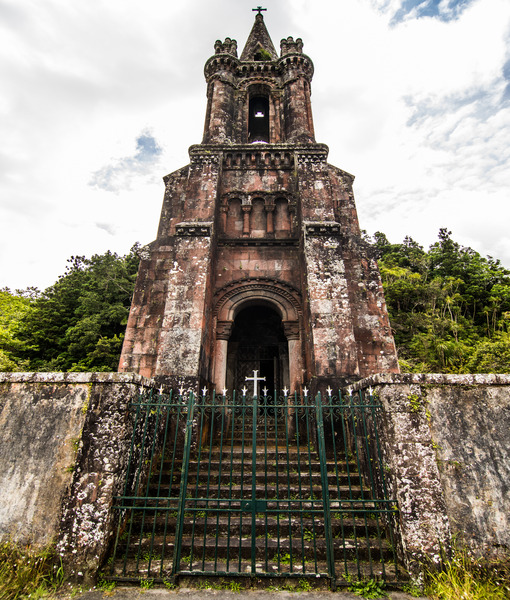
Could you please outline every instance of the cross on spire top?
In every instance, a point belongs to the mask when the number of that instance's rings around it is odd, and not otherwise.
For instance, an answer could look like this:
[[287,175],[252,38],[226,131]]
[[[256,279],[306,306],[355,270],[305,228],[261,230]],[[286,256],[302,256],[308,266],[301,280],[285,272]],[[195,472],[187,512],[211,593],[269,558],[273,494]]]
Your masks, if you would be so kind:
[[262,11],[267,11],[267,8],[263,8],[260,6],[257,7],[252,9],[252,11],[258,11],[258,14],[261,15]]

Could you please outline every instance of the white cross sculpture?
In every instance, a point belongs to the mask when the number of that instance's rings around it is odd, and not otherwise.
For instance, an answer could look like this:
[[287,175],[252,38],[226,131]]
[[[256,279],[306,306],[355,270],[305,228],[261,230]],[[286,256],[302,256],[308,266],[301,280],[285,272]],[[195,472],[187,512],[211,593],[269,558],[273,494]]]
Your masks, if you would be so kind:
[[258,377],[258,370],[254,370],[253,372],[254,376],[252,377],[245,377],[245,381],[253,381],[254,385],[253,397],[254,396],[258,396],[258,385],[257,385],[259,381],[266,381],[266,377]]

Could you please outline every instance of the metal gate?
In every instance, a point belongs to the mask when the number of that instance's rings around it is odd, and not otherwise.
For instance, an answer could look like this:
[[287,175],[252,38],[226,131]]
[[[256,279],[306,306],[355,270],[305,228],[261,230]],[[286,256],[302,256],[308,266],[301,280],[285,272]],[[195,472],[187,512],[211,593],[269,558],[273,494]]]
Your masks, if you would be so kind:
[[274,577],[327,577],[333,588],[348,576],[395,580],[399,576],[392,531],[396,512],[395,500],[388,499],[377,431],[377,414],[380,408],[373,396],[360,393],[343,398],[329,393],[312,398],[305,394],[251,397],[245,394],[186,396],[141,395],[133,405],[134,433],[123,495],[117,498],[118,530],[107,574],[110,578],[125,580],[172,580],[179,575]]

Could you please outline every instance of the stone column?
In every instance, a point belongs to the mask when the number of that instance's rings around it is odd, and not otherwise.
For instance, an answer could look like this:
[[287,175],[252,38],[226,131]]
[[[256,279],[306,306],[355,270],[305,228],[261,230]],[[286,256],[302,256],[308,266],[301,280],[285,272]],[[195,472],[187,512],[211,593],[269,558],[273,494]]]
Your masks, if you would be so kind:
[[289,355],[289,370],[290,392],[295,392],[302,382],[302,364],[301,349],[299,335],[299,323],[296,321],[287,321],[283,323],[284,331],[288,341]]
[[250,213],[252,208],[251,205],[245,204],[243,204],[241,208],[242,208],[243,216],[243,236],[245,236],[246,237],[250,235]]
[[216,337],[214,359],[214,382],[217,392],[220,393],[226,387],[226,371],[227,363],[228,343],[233,325],[232,321],[217,322],[216,333]]
[[273,204],[267,204],[265,205],[266,217],[267,221],[266,222],[266,232],[271,234],[274,233],[274,215],[275,205]]
[[222,230],[223,234],[227,232],[227,220],[228,206],[229,205],[225,204],[220,207],[220,208]]

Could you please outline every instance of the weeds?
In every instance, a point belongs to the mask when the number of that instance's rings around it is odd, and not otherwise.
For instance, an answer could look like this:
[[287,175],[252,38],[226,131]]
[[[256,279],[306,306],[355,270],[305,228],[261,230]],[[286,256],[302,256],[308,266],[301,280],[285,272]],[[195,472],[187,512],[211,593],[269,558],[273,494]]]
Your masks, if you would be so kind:
[[116,585],[116,581],[111,581],[100,579],[99,579],[97,584],[97,588],[104,592],[111,592],[115,589]]
[[238,593],[240,593],[242,589],[240,582],[232,581],[229,583],[228,589],[233,592]]
[[384,585],[382,582],[375,579],[356,579],[353,577],[348,577],[347,580],[349,584],[348,590],[357,595],[367,599],[374,599],[386,597],[386,594],[384,590]]
[[417,585],[411,584],[407,584],[402,587],[403,591],[412,597],[418,598],[423,596],[423,591],[421,587]]
[[305,579],[301,579],[296,587],[296,591],[307,592],[313,590],[312,586],[309,581]]
[[150,578],[146,579],[141,578],[140,581],[140,588],[143,590],[148,590],[153,588],[154,586],[154,579]]
[[39,598],[57,590],[61,587],[64,581],[64,574],[61,562],[56,560],[56,556],[52,548],[48,548],[38,551],[33,550],[29,547],[23,548],[10,542],[4,542],[0,547],[0,599],[5,600],[14,600],[18,598],[31,596],[32,600]]
[[435,600],[456,600],[460,598],[467,600],[503,600],[510,597],[510,558],[498,562],[480,558],[476,558],[467,550],[456,550],[454,558],[444,563],[442,570],[431,569],[427,572],[425,589],[425,593]]

